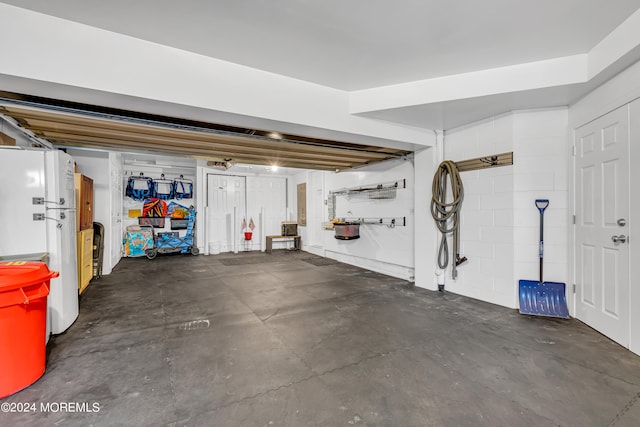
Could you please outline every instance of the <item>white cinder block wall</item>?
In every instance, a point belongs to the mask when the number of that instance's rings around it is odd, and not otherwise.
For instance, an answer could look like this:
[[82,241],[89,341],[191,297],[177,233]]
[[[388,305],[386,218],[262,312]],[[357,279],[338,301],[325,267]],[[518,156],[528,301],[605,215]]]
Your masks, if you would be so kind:
[[568,109],[540,111],[523,111],[514,113],[514,250],[515,260],[514,269],[516,284],[518,279],[537,280],[539,276],[538,242],[539,238],[539,213],[534,204],[535,199],[542,198],[549,199],[550,203],[544,214],[544,280],[549,281],[567,283],[567,297],[573,288],[569,283],[568,252],[568,235],[570,224],[568,180],[570,148],[568,136]]
[[[467,262],[458,267],[458,279],[452,280],[450,267],[446,274],[445,287],[449,291],[509,307],[514,307],[517,294],[514,289],[514,236],[513,225],[514,193],[513,189],[514,171],[513,165],[461,173],[465,194],[462,209],[460,233],[461,255],[468,258]],[[444,145],[444,157],[448,160],[458,161],[507,152],[514,151],[514,118],[512,114],[508,114],[445,132]],[[448,244],[451,251],[452,242]]]
[[538,278],[538,260],[539,214],[533,201],[538,198],[548,198],[551,204],[545,213],[545,280],[567,282],[567,244],[568,218],[567,165],[569,153],[567,139],[567,109],[539,111],[520,111],[492,118],[446,132],[444,142],[444,159],[458,161],[514,151],[514,165],[460,173],[466,190],[461,219],[461,256],[466,256],[469,261],[459,266],[457,280],[452,280],[450,268],[446,276],[446,290],[512,308],[518,308],[518,279],[534,280]]

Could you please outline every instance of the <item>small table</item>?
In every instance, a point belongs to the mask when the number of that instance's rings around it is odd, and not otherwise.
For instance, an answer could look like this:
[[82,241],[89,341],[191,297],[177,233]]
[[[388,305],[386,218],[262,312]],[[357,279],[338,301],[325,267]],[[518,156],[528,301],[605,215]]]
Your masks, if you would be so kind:
[[266,236],[266,252],[268,253],[272,253],[272,247],[273,239],[293,239],[294,243],[294,249],[296,250],[300,250],[301,248],[301,236],[298,235],[292,236],[271,235],[273,236]]

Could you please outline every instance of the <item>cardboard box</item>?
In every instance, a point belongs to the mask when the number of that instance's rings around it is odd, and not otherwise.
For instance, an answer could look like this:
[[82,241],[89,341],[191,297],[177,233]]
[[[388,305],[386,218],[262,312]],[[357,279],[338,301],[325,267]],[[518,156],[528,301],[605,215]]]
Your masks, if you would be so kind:
[[281,227],[281,235],[284,236],[296,236],[297,234],[297,223],[292,221],[283,221]]
[[1,132],[0,133],[0,145],[9,146],[15,146],[16,144],[16,140],[8,135]]

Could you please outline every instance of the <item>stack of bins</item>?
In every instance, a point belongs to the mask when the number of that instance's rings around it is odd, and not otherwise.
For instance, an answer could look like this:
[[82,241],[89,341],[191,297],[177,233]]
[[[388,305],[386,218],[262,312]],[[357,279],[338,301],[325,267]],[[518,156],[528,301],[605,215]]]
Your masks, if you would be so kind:
[[9,262],[0,262],[0,398],[8,396],[29,386],[41,377],[45,371],[47,299],[49,292],[50,279],[58,277],[58,272],[50,271],[44,262],[11,261]]

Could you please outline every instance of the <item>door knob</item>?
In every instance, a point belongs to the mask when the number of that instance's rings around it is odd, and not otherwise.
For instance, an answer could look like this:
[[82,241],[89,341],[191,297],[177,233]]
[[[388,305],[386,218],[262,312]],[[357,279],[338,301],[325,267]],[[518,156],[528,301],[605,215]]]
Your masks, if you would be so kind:
[[616,236],[615,235],[611,238],[614,243],[615,244],[624,243],[627,241],[627,237],[624,235],[622,235]]
[[620,227],[624,227],[626,224],[626,220],[623,218],[621,218],[617,220],[617,225],[622,226]]

